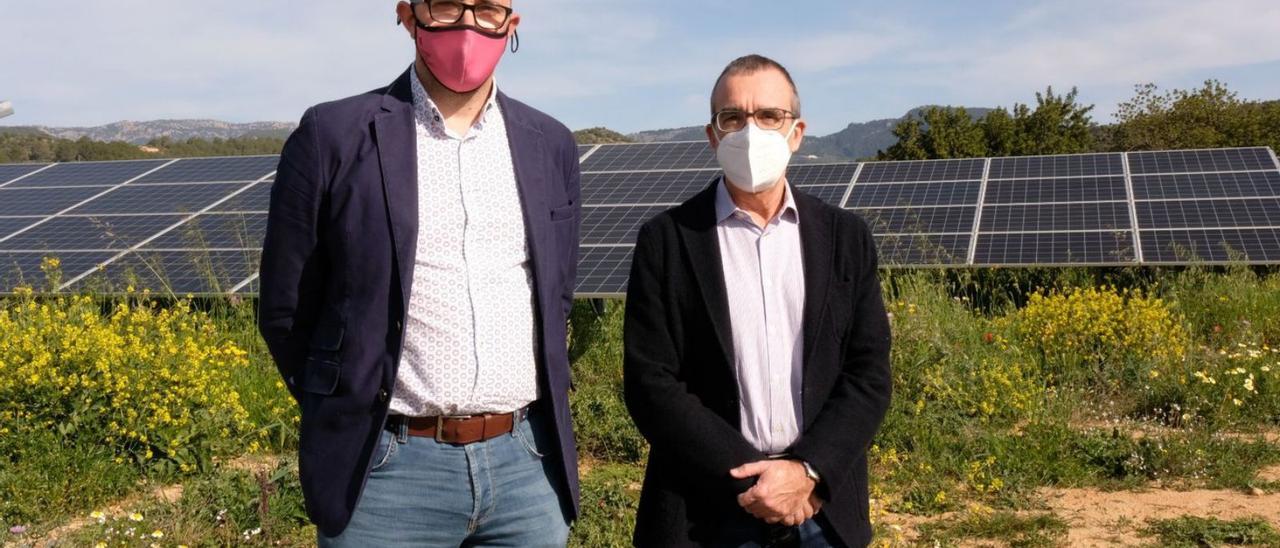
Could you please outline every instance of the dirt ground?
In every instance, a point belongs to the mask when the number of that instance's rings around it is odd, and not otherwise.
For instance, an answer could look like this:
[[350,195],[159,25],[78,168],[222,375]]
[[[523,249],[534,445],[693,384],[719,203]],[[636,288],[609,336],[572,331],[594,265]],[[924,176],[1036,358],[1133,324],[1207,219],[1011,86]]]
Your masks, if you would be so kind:
[[1150,518],[1174,518],[1182,516],[1214,517],[1225,520],[1253,517],[1261,517],[1280,528],[1280,493],[1253,494],[1236,491],[1208,490],[1173,491],[1165,490],[1106,492],[1089,489],[1049,489],[1042,492],[1051,510],[1071,524],[1066,545],[1083,547],[1102,546],[1133,546],[1151,542],[1150,538],[1141,538],[1137,532]]
[[[1227,520],[1260,516],[1280,529],[1280,492],[1255,491],[1251,493],[1229,490],[1157,490],[1108,492],[1094,489],[1052,489],[1039,491],[1048,509],[1065,520],[1070,528],[1063,545],[1073,547],[1105,547],[1150,545],[1152,538],[1140,536],[1139,531],[1149,519],[1166,519],[1184,516],[1212,517]],[[951,513],[929,518],[889,513],[884,521],[902,528],[905,540],[909,542],[917,539],[916,528],[926,522],[951,519],[956,514]],[[1259,479],[1270,482],[1280,481],[1280,465],[1261,471]],[[1003,544],[975,539],[963,546],[998,546]]]

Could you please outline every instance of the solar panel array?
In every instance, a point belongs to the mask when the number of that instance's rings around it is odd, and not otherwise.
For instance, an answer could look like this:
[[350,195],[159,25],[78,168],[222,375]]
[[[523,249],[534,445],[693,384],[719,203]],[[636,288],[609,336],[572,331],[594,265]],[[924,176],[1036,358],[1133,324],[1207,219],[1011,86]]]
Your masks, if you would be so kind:
[[[124,291],[130,286],[175,295],[254,292],[270,192],[278,156],[250,156],[246,157],[8,165],[0,166],[0,288],[6,291],[22,283],[44,288],[53,280],[59,290]],[[42,267],[46,257],[57,258],[61,279],[50,280]]]
[[[793,163],[787,177],[795,188],[864,217],[874,231],[884,267],[1115,265],[1210,263],[1280,263],[1280,163],[1270,148],[1251,148],[865,163]],[[44,287],[43,258],[58,257],[62,276],[57,289],[120,291],[129,285],[173,294],[254,293],[276,156],[0,165],[0,289],[26,283]],[[721,175],[714,156],[705,142],[579,145],[584,209],[578,287],[579,296],[615,296],[625,292],[636,231],[646,220],[704,190]]]

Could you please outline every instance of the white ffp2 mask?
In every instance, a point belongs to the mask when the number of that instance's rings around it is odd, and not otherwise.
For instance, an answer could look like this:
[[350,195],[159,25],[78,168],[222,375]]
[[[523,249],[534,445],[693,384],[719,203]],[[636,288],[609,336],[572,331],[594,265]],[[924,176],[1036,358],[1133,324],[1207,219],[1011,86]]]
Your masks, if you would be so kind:
[[744,129],[726,135],[721,139],[717,151],[717,159],[729,183],[745,192],[758,193],[772,188],[783,176],[792,155],[788,141],[797,124],[793,124],[789,131],[785,134],[772,130],[762,130],[752,123],[748,123]]

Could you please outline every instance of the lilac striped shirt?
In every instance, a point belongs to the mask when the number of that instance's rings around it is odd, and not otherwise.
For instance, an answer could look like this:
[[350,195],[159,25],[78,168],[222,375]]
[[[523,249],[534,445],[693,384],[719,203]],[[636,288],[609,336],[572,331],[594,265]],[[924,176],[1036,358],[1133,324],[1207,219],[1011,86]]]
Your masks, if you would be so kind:
[[802,325],[805,291],[798,213],[791,188],[786,186],[784,208],[762,228],[754,223],[748,213],[735,205],[722,178],[718,186],[716,199],[717,233],[731,321],[734,367],[737,376],[742,433],[748,442],[767,454],[781,453],[799,437],[803,346]]

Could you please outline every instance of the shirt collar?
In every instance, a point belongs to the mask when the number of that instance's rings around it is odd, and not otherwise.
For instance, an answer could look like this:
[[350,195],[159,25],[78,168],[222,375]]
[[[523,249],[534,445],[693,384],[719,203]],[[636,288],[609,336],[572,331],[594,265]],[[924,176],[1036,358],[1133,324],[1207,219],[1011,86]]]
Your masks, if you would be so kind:
[[[412,75],[410,79],[415,111],[423,115],[425,123],[434,129],[444,130],[443,121],[444,117],[423,86],[417,72],[416,65],[410,68]],[[472,127],[481,131],[484,126],[491,121],[493,111],[498,107],[496,98],[498,88],[495,79],[481,116]]]
[[[715,207],[717,225],[738,213],[749,216],[747,212],[735,204],[727,188],[727,182],[722,175],[717,186]],[[798,212],[791,187],[784,179],[785,190],[783,206],[775,218],[798,223]]]

